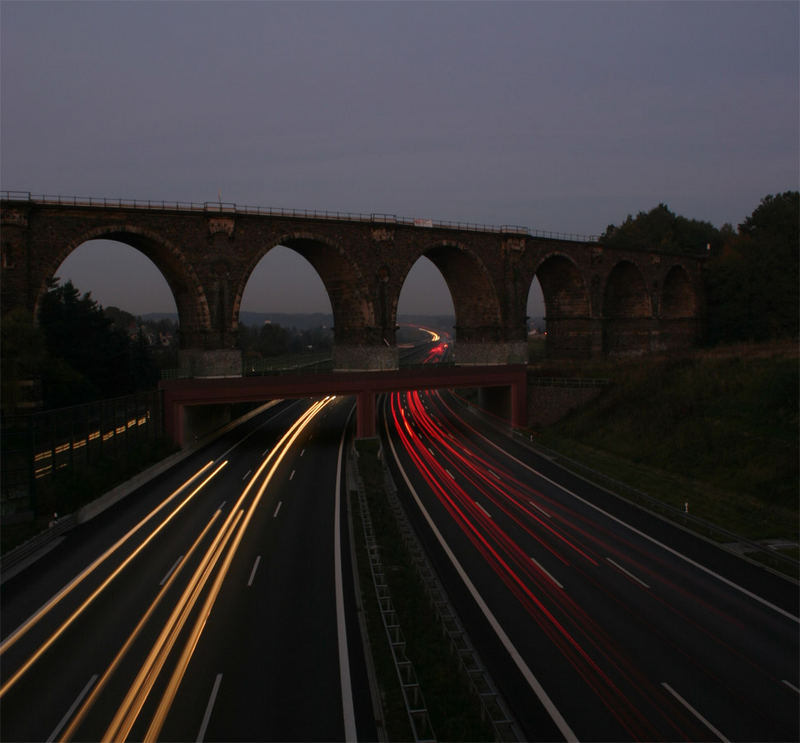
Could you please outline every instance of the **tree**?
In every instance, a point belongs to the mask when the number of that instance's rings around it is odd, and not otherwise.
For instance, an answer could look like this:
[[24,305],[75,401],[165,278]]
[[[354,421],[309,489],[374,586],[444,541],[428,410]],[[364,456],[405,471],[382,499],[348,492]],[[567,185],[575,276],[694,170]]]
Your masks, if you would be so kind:
[[720,241],[720,231],[709,223],[675,215],[666,204],[662,203],[648,212],[640,212],[634,219],[630,214],[619,227],[610,224],[600,238],[600,243],[606,246],[624,250],[655,251],[689,254],[706,254],[708,244],[716,248]]
[[0,345],[2,349],[0,373],[2,382],[2,410],[10,414],[14,413],[21,398],[20,382],[39,380],[47,355],[44,337],[39,328],[35,326],[29,314],[23,308],[9,311],[2,319]]
[[800,192],[790,191],[775,196],[767,195],[753,212],[738,228],[738,234],[726,233],[723,248],[708,262],[706,274],[706,284],[709,320],[709,340],[713,342],[743,340],[763,340],[773,338],[798,336],[800,265]]
[[61,286],[56,278],[48,283],[48,290],[40,302],[39,321],[49,358],[42,372],[44,397],[48,407],[76,404],[94,399],[123,395],[142,388],[151,387],[155,382],[154,369],[142,337],[134,349],[124,329],[115,326],[88,292],[81,295],[69,280]]

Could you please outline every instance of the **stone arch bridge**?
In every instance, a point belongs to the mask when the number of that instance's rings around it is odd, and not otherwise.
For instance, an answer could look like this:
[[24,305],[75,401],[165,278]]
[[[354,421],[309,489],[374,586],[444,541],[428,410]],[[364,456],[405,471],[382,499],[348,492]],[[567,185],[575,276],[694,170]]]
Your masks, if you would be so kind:
[[338,370],[391,370],[399,366],[395,335],[399,295],[408,273],[419,258],[426,255],[439,269],[451,294],[456,316],[454,356],[458,365],[497,365],[525,363],[527,356],[526,305],[531,282],[538,276],[545,302],[549,357],[585,357],[638,354],[694,345],[698,337],[702,311],[701,258],[656,252],[614,250],[585,239],[536,233],[517,227],[493,227],[401,219],[391,215],[367,215],[266,209],[219,203],[193,204],[34,196],[23,192],[1,192],[0,199],[2,282],[2,313],[21,306],[34,315],[48,282],[68,255],[87,240],[102,238],[124,242],[148,256],[163,274],[173,293],[179,315],[181,365],[199,376],[211,369],[240,373],[242,356],[236,345],[240,303],[249,277],[262,257],[277,244],[295,250],[314,266],[329,296],[334,318],[334,367]]

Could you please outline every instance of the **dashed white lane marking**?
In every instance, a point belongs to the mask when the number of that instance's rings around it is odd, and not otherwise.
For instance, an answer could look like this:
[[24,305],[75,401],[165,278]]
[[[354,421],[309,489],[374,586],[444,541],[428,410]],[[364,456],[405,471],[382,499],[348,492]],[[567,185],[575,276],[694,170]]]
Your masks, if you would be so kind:
[[249,577],[247,585],[248,587],[252,586],[253,581],[258,567],[261,559],[261,555],[258,555],[255,560]]
[[629,577],[644,587],[649,589],[649,585],[622,566],[617,563],[609,557],[606,557],[607,561],[619,570],[624,573]]
[[292,470],[291,474],[290,475],[289,480],[290,482],[293,478],[295,474],[296,470]]
[[273,518],[276,518],[280,510],[282,505],[282,501],[279,501],[275,510],[274,515],[273,513]]
[[529,500],[529,504],[535,508],[547,518],[551,518],[551,514],[550,514],[539,506],[534,502]]
[[161,587],[165,584],[176,568],[184,555],[180,555],[173,565],[162,579],[159,584]]
[[47,743],[50,743],[55,740],[63,728],[70,719],[77,708],[93,686],[98,677],[98,674],[94,674],[85,686],[51,734],[47,740]]
[[218,673],[215,679],[205,712],[196,740],[196,743],[202,743],[210,718],[222,678],[222,673]]
[[487,517],[491,519],[492,517],[491,515],[479,502],[475,501],[475,504],[484,512]]
[[729,739],[726,737],[693,707],[679,694],[673,689],[666,682],[662,682],[662,686],[671,694],[687,709],[693,714],[724,743],[729,743]]
[[300,453],[300,457],[302,457],[303,456],[305,452],[305,449],[306,448],[302,449]]
[[249,469],[242,478],[242,481],[246,480],[248,478],[252,471],[252,468],[250,471]]
[[455,480],[455,478],[453,474],[448,470],[450,469],[445,469],[446,474],[452,479]]
[[563,590],[563,585],[553,577],[553,575],[542,566],[534,557],[530,556],[530,558],[545,575],[556,585]]

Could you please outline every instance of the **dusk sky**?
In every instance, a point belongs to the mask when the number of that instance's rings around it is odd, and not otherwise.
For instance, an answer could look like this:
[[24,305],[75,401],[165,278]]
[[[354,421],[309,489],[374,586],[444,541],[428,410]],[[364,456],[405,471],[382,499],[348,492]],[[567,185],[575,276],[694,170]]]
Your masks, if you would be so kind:
[[[799,2],[291,2],[1,2],[0,7],[0,182],[2,189],[52,194],[199,202],[221,200],[246,205],[380,213],[591,234],[664,202],[679,215],[721,224],[743,222],[765,195],[799,188]],[[116,305],[134,313],[175,310],[167,285],[150,262],[132,249],[104,241],[79,248],[58,271],[105,306]],[[244,297],[244,311],[330,311],[321,281],[303,260],[284,248],[269,254],[255,271]],[[453,306],[433,265],[418,263],[401,298],[401,312],[450,312]]]

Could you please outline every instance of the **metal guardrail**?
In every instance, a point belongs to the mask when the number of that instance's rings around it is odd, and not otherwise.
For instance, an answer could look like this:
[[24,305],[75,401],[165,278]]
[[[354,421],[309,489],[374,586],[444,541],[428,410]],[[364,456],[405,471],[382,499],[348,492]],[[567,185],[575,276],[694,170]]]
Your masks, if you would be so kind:
[[748,554],[760,554],[764,562],[775,566],[780,565],[797,570],[800,563],[797,558],[782,553],[703,518],[690,513],[685,510],[665,502],[565,455],[549,448],[538,442],[533,443],[520,432],[514,431],[515,436],[532,448],[575,473],[583,472],[590,481],[607,486],[618,497],[638,503],[651,511],[661,514],[674,522],[711,538],[722,548],[731,551],[729,544],[742,545],[748,547]]
[[0,584],[11,577],[16,573],[15,568],[22,565],[25,561],[44,550],[56,541],[61,536],[73,528],[77,522],[77,514],[71,514],[54,520],[48,530],[37,534],[0,557]]
[[[364,485],[359,472],[356,476],[358,501],[363,533],[372,581],[382,621],[395,667],[410,726],[415,743],[432,742],[436,740],[422,691],[412,661],[406,656],[406,643],[385,576],[385,572],[369,509]],[[351,452],[351,460],[355,458]]]
[[450,600],[444,587],[433,568],[397,494],[397,488],[389,469],[383,461],[385,495],[407,553],[414,566],[426,593],[431,606],[439,621],[444,636],[448,639],[451,653],[457,660],[469,683],[473,696],[479,701],[482,719],[493,728],[495,741],[521,741],[523,736],[507,705],[482,661]]
[[235,214],[373,223],[410,226],[422,229],[432,228],[465,231],[510,234],[576,242],[597,242],[599,236],[538,230],[531,230],[527,227],[516,225],[494,225],[402,217],[392,214],[374,213],[370,214],[322,210],[305,210],[241,205],[231,202],[191,202],[156,200],[145,200],[97,197],[36,194],[27,191],[1,190],[0,197],[1,201],[25,201],[39,204],[104,208],[200,212],[216,214]]

